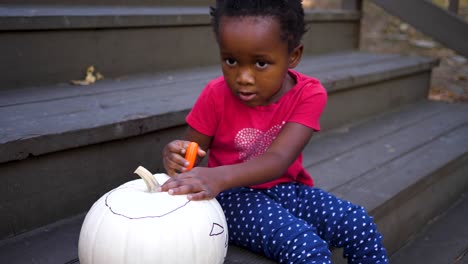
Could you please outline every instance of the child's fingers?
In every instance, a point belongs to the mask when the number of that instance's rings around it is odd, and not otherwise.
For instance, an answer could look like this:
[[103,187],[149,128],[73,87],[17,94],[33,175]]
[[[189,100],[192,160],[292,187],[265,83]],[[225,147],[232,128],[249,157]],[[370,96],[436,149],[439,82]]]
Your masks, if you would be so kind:
[[210,199],[214,198],[214,196],[209,194],[210,193],[206,190],[201,190],[195,191],[195,190],[194,186],[190,185],[184,185],[177,187],[168,189],[167,192],[172,195],[178,195],[187,194],[187,198],[190,200],[195,200],[193,201]]
[[206,151],[202,150],[204,149],[198,148],[198,156],[203,157],[207,156],[206,155]]
[[[166,170],[170,176],[177,174],[174,172],[179,171],[184,171],[186,166],[188,166],[188,162],[181,156],[177,154],[173,153],[171,153],[164,157],[164,165]],[[170,171],[173,175],[169,174]]]
[[201,172],[201,168],[198,167],[188,172],[178,174],[177,176],[173,177],[161,186],[160,191],[166,191],[172,195],[179,195],[186,194],[189,200],[202,200],[214,198],[219,192],[216,187],[213,182],[202,176]]
[[190,200],[200,200],[209,199],[213,198],[213,195],[209,195],[209,192],[201,186],[196,184],[194,184],[187,182],[183,183],[179,182],[171,182],[173,183],[166,184],[161,187],[163,187],[163,191],[167,190],[168,193],[172,195],[178,195],[187,194],[187,198]]
[[184,156],[185,152],[187,141],[177,140],[175,140],[166,145],[166,152],[175,153],[177,153]]
[[215,198],[211,196],[213,195],[208,195],[210,194],[206,191],[200,191],[202,192],[188,194],[187,197],[190,200],[197,201],[201,200],[205,200]]
[[177,174],[178,171],[184,171],[186,166],[188,165],[188,162],[184,159],[183,154],[185,151],[184,144],[186,143],[183,141],[177,140],[173,141],[166,145],[163,152],[163,161],[166,172],[169,176],[173,176]]

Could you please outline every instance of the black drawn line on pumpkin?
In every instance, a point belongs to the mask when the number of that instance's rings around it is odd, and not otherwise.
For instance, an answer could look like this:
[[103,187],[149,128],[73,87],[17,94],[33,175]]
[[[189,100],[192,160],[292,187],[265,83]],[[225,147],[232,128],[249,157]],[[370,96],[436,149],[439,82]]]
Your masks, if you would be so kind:
[[110,195],[115,191],[116,191],[123,188],[118,188],[109,192],[106,196],[105,200],[105,204],[113,214],[124,217],[128,219],[135,220],[149,218],[158,218],[163,217],[172,213],[183,207],[184,207],[191,201],[189,200],[184,204],[168,212],[161,215],[149,216],[134,217],[130,217],[120,213],[115,212],[110,205],[109,205],[107,200]]
[[[217,223],[213,223],[212,226],[212,228],[209,235],[211,236],[215,236],[220,235],[223,233],[224,233],[224,227],[221,225]],[[216,233],[214,233],[215,229],[218,229],[221,230]]]

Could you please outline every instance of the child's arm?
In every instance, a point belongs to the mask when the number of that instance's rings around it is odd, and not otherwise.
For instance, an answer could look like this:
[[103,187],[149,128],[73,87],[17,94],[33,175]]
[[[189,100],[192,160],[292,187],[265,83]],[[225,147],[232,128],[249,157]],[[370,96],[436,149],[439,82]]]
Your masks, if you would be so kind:
[[[275,179],[281,176],[298,156],[313,134],[313,129],[297,123],[290,122],[284,125],[282,130],[264,154],[249,161],[242,163],[211,168],[194,167],[191,171],[179,174],[173,177],[164,184],[161,188],[162,191],[167,191],[171,194],[189,194],[189,199],[193,200],[212,199],[222,191],[235,187],[248,186],[264,183]],[[192,129],[188,133],[186,139],[190,141],[197,141],[202,148],[206,149],[210,142],[211,138],[203,135]],[[181,149],[178,153],[183,156]]]

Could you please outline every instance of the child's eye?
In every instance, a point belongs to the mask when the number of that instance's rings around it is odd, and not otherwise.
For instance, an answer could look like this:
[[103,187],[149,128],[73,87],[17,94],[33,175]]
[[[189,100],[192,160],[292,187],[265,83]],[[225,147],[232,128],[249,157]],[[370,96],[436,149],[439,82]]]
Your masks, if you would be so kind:
[[262,61],[258,61],[257,63],[256,61],[256,66],[261,69],[265,69],[269,64],[266,62]]
[[227,58],[229,59],[225,59],[225,63],[229,66],[235,66],[237,63],[237,61],[231,58]]

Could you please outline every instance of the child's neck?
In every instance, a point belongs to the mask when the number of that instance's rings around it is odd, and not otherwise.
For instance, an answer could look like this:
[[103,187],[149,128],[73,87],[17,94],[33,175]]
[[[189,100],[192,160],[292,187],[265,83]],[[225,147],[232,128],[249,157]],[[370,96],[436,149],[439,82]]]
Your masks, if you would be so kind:
[[285,94],[290,90],[293,88],[296,83],[296,80],[290,75],[289,70],[286,75],[282,84],[282,86],[272,97],[269,103],[275,103]]

